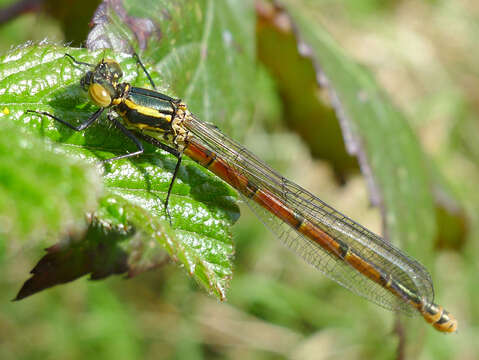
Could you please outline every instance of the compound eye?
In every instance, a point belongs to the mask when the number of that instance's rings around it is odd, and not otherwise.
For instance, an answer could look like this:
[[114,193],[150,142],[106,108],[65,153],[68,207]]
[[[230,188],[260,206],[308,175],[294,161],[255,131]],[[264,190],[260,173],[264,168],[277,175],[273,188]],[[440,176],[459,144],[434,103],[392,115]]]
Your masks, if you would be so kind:
[[107,90],[101,85],[97,83],[94,83],[89,86],[88,92],[91,99],[95,104],[101,107],[108,107],[111,103],[111,96]]

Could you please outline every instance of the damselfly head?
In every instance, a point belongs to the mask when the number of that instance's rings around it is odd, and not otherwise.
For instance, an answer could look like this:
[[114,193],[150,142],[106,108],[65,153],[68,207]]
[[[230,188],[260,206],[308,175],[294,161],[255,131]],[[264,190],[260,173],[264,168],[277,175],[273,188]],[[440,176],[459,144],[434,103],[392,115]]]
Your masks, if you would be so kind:
[[113,99],[117,97],[117,86],[120,79],[123,75],[120,65],[116,61],[109,59],[102,59],[95,67],[93,70],[89,71],[81,78],[80,83],[84,90],[88,91],[90,97],[93,102],[99,106],[104,107],[110,106]]

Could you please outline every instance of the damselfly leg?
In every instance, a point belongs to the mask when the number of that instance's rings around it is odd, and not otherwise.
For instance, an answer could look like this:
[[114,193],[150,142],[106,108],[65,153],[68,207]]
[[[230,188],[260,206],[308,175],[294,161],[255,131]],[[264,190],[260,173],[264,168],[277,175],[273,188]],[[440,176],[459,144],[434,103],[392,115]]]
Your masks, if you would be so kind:
[[[183,153],[162,143],[156,139],[150,136],[138,132],[138,136],[142,138],[143,140],[152,144],[168,152],[173,155],[177,158],[177,162],[174,170],[172,178],[170,182],[167,194],[164,204],[166,214],[169,220],[171,226],[171,218],[170,213],[168,207],[169,201],[174,183],[178,175],[178,172],[180,168]],[[144,65],[139,56],[135,51],[133,55],[136,60],[138,64],[142,69],[150,83],[152,88],[156,90],[156,86],[151,76]],[[181,99],[177,99],[164,95],[164,100],[169,101],[171,104],[173,109],[176,109],[175,105],[181,102]],[[174,111],[172,117],[173,119],[176,115],[176,111]]]

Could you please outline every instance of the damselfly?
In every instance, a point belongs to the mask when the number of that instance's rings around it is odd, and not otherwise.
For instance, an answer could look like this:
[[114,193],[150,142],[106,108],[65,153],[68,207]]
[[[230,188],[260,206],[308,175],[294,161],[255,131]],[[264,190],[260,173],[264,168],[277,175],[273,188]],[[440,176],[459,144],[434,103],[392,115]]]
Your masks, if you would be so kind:
[[[457,327],[456,319],[440,306],[435,304],[431,277],[422,265],[388,242],[334,209],[306,190],[283,177],[239,144],[222,133],[215,127],[196,118],[182,101],[153,90],[133,86],[120,80],[123,75],[120,65],[115,60],[103,59],[96,65],[78,61],[70,55],[66,54],[75,64],[91,68],[80,80],[80,84],[89,94],[91,101],[100,108],[78,127],[47,112],[29,111],[49,117],[77,131],[82,131],[94,123],[106,109],[107,118],[136,145],[137,151],[117,156],[106,161],[132,157],[143,153],[141,139],[170,153],[178,159],[165,202],[165,209],[168,209],[168,201],[183,155],[186,155],[222,179],[240,192],[256,214],[281,240],[288,247],[327,276],[352,291],[383,307],[408,314],[420,314],[440,332],[455,332]],[[154,82],[137,55],[136,60],[155,89]]]

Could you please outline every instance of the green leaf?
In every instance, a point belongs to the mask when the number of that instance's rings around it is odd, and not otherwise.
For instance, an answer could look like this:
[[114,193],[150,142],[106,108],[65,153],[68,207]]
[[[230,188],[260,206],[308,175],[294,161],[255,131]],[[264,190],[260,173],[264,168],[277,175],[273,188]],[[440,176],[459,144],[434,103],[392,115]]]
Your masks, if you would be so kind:
[[7,112],[16,111],[10,105],[0,101],[1,105],[0,120],[0,248],[7,251],[7,256],[13,256],[12,250],[31,246],[44,247],[47,238],[70,231],[81,231],[85,226],[83,213],[93,210],[96,206],[96,200],[101,188],[101,181],[98,176],[81,161],[70,159],[55,153],[55,147],[46,144],[31,134],[20,129],[8,120]]
[[49,287],[71,281],[87,274],[94,280],[101,279],[113,274],[127,273],[129,277],[164,264],[168,258],[167,253],[175,261],[185,266],[185,270],[220,299],[225,299],[225,290],[231,275],[229,256],[234,248],[231,242],[212,241],[211,237],[199,233],[194,234],[183,230],[174,231],[156,216],[142,207],[134,205],[121,196],[109,195],[101,199],[101,205],[93,217],[93,221],[86,234],[79,238],[67,237],[61,242],[47,249],[47,253],[38,263],[32,271],[33,276],[26,281],[16,298],[18,300]]
[[[162,261],[157,251],[158,243],[201,284],[222,300],[225,296],[225,289],[231,273],[231,256],[233,252],[230,228],[239,215],[235,202],[235,192],[222,182],[188,159],[184,161],[173,189],[169,207],[174,231],[170,232],[164,209],[164,201],[176,161],[173,157],[147,144],[145,154],[138,159],[122,160],[106,165],[104,171],[104,183],[109,192],[94,215],[95,223],[100,223],[105,231],[127,229],[126,239],[108,241],[121,243],[129,274],[134,274],[157,265]],[[253,93],[249,87],[254,83],[253,42],[247,37],[253,35],[251,3],[231,6],[206,1],[194,4],[187,2],[165,6],[162,11],[152,12],[150,7],[135,8],[136,2],[125,3],[126,13],[110,14],[119,33],[108,30],[102,33],[120,42],[129,39],[121,36],[131,33],[130,27],[138,15],[144,16],[142,24],[147,19],[162,26],[155,34],[176,34],[176,42],[166,35],[148,39],[148,50],[140,52],[159,89],[173,96],[179,96],[186,100],[193,111],[205,116],[204,120],[226,124],[244,131],[246,122],[251,118]],[[108,51],[93,52],[50,45],[21,47],[0,59],[0,86],[5,90],[0,96],[0,103],[9,107],[11,120],[21,124],[26,130],[62,143],[61,150],[65,156],[84,158],[94,166],[101,160],[136,149],[125,137],[103,119],[83,133],[75,132],[44,116],[25,114],[25,110],[31,109],[49,112],[77,125],[95,111],[78,83],[85,70],[62,56],[67,52],[80,61],[96,63],[103,57],[113,58],[120,63],[125,74],[124,80],[138,86],[150,86],[132,56]],[[101,271],[101,260],[105,255],[98,249],[102,236],[93,236],[93,240],[71,248],[78,268],[70,267],[70,279],[90,272],[94,278]],[[112,245],[110,262],[105,263],[104,274],[114,273],[119,260],[123,255]],[[54,278],[39,285],[39,289],[63,282],[61,277]],[[62,245],[50,250],[46,257],[61,253]],[[139,234],[145,246],[137,247]],[[61,259],[71,259],[62,255],[55,256],[62,265]],[[213,104],[213,99],[222,99],[219,105]],[[104,11],[114,11],[107,7]],[[231,24],[224,20],[234,20]]]
[[[98,166],[98,160],[107,158],[134,150],[134,146],[126,142],[121,133],[102,120],[83,133],[75,132],[47,118],[34,114],[24,114],[26,109],[47,111],[66,119],[86,119],[94,110],[77,82],[83,72],[62,56],[66,51],[80,60],[95,63],[103,56],[114,56],[104,52],[90,54],[86,51],[50,46],[37,47],[27,47],[10,54],[4,62],[4,86],[6,90],[0,102],[9,108],[11,120],[25,124],[23,128],[64,143],[61,148],[64,155],[85,159],[101,171],[102,166]],[[220,298],[224,298],[225,280],[231,271],[230,257],[232,253],[230,226],[239,216],[233,197],[235,193],[225,184],[191,161],[186,160],[180,171],[171,196],[170,211],[177,238],[173,244],[189,247],[192,252],[201,244],[210,243],[201,247],[200,256],[186,258],[178,256],[178,260],[197,280]],[[145,155],[133,160],[121,160],[104,166],[104,183],[111,193],[146,210],[150,218],[165,220],[164,201],[175,165],[176,159],[148,145]],[[136,63],[130,56],[114,54],[126,73],[125,80],[135,83]],[[153,238],[145,229],[147,223],[133,222],[127,217],[120,218],[124,227],[133,226],[146,237]],[[154,266],[141,267],[135,266],[133,260],[128,259],[128,272],[135,273]],[[121,214],[123,206],[108,203],[108,212]],[[102,216],[106,213],[103,202],[97,213],[98,220],[105,222]],[[206,271],[198,264],[211,261],[210,268],[217,267],[214,271]],[[138,257],[138,251],[127,251],[129,258]],[[80,271],[84,273],[92,272],[86,264]],[[91,253],[92,247],[78,247],[77,252],[83,249]],[[219,256],[209,254],[208,250],[222,252]],[[193,270],[192,260],[197,262],[198,271]],[[177,249],[169,248],[169,253],[174,255]],[[115,211],[111,211],[113,206],[121,206]],[[140,257],[148,257],[146,250]],[[165,232],[161,232],[161,236],[167,236]],[[16,84],[29,84],[22,87]]]
[[[306,144],[314,157],[326,160],[334,170],[338,177],[343,178],[352,172],[358,172],[358,167],[356,159],[347,153],[339,124],[324,87],[318,87],[316,72],[313,62],[298,51],[298,44],[297,39],[289,23],[283,22],[281,16],[269,2],[259,1],[257,5],[258,20],[257,33],[257,52],[259,60],[263,63],[274,77],[278,92],[281,97],[284,114],[283,120],[287,127],[299,135]],[[281,28],[281,24],[285,24],[285,28]]]

